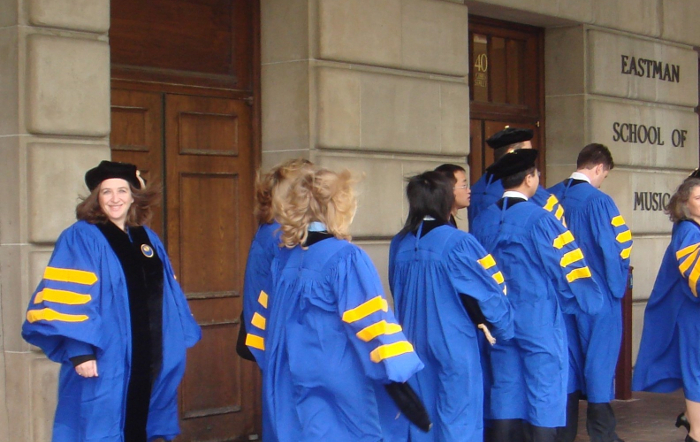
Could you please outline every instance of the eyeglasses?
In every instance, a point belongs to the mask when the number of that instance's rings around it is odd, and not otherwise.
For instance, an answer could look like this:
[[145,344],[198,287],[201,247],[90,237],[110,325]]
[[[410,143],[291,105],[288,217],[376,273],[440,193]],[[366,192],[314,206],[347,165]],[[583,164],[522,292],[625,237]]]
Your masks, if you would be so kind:
[[469,185],[467,184],[464,185],[456,186],[455,185],[453,189],[468,189],[469,187]]

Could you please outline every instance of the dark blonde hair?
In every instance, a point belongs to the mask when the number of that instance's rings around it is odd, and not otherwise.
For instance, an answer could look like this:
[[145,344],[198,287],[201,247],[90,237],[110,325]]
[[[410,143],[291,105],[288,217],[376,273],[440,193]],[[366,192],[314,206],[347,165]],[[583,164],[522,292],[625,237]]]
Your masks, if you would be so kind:
[[[134,201],[129,209],[126,220],[125,225],[133,227],[146,225],[151,221],[153,214],[153,207],[160,203],[162,196],[161,186],[156,184],[151,184],[145,188],[138,189],[129,183],[129,187]],[[81,201],[76,207],[76,218],[92,224],[105,223],[108,221],[108,217],[103,211],[99,202],[99,194],[101,187],[101,183],[86,197],[81,197]]]
[[314,165],[309,161],[301,158],[297,158],[285,162],[274,167],[268,172],[263,174],[258,170],[255,186],[255,200],[254,215],[259,225],[271,223],[275,217],[272,201],[274,195],[283,184],[294,178],[305,168],[310,168]]
[[700,178],[687,178],[678,188],[677,190],[671,198],[664,211],[669,217],[672,222],[676,223],[676,222],[689,219],[689,215],[687,207],[687,203],[689,200],[692,189],[700,185]]
[[304,244],[308,236],[308,229],[311,222],[318,221],[324,223],[328,232],[337,238],[350,240],[349,228],[354,217],[357,205],[356,197],[353,187],[356,181],[347,169],[337,173],[328,169],[318,168],[304,168],[294,180],[289,183],[289,188],[284,192],[277,192],[272,199],[277,219],[281,226],[281,241],[284,246],[290,248]]

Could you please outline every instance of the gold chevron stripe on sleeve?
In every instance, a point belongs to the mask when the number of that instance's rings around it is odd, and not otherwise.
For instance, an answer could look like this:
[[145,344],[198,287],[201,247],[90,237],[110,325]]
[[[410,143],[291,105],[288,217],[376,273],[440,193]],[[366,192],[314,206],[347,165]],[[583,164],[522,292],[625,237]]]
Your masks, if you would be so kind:
[[690,275],[689,276],[689,285],[694,296],[696,297],[698,296],[696,286],[697,288],[698,279],[700,279],[700,262],[699,262],[697,263],[696,263]]
[[582,278],[590,277],[592,276],[589,268],[587,266],[577,269],[573,270],[566,275],[567,281],[570,283]]
[[52,267],[46,267],[43,278],[47,280],[81,284],[84,285],[93,285],[98,279],[95,273],[86,271],[71,269],[67,269]]
[[261,337],[256,335],[251,334],[247,334],[245,344],[250,347],[263,351],[265,350],[265,347],[264,338]]
[[382,320],[362,329],[355,335],[364,342],[368,342],[377,337],[377,336],[394,334],[402,331],[401,325],[394,323],[389,323],[384,320]]
[[258,302],[265,308],[269,307],[268,306],[268,297],[267,293],[262,290],[261,290],[259,295]]
[[556,249],[560,249],[575,240],[574,239],[573,234],[568,230],[561,234],[553,241],[553,245]]
[[630,230],[626,230],[616,236],[616,240],[620,243],[623,243],[631,240],[632,239],[632,235]]
[[560,262],[560,266],[564,268],[573,263],[583,259],[584,257],[582,252],[580,248],[567,252],[561,259]]
[[264,330],[266,329],[266,318],[265,318],[261,315],[259,313],[255,312],[252,319],[251,320],[251,324],[259,329]]
[[696,250],[692,252],[689,256],[687,256],[679,266],[680,273],[683,274],[689,269],[696,260],[700,250]]
[[622,216],[620,215],[613,217],[611,221],[611,224],[616,227],[619,227],[625,224],[625,222]]
[[407,341],[400,341],[398,342],[379,346],[370,353],[370,358],[373,362],[377,363],[382,361],[382,360],[401,355],[402,354],[413,352],[414,350],[413,346]]
[[36,304],[46,301],[70,305],[78,305],[87,304],[92,299],[90,295],[76,293],[70,291],[58,290],[47,288],[45,288],[36,295],[34,302]]
[[87,315],[80,315],[64,314],[48,308],[32,310],[27,311],[27,321],[31,323],[39,321],[51,321],[74,322],[83,322],[89,319]]
[[492,278],[499,284],[503,283],[504,281],[504,277],[501,271],[498,272],[492,275]]
[[682,249],[676,252],[676,259],[679,260],[685,256],[693,252],[700,247],[700,242],[693,244]]
[[558,199],[553,195],[550,195],[550,196],[547,200],[545,205],[542,207],[546,210],[550,212],[554,209],[555,205],[558,203]]
[[620,252],[620,256],[624,259],[628,259],[631,253],[632,247],[633,246],[631,246],[624,249]]
[[492,267],[496,265],[496,263],[494,259],[491,254],[487,254],[487,255],[477,261],[483,268],[487,270]]
[[560,205],[557,210],[555,214],[555,217],[559,220],[561,220],[564,214],[564,208]]
[[352,309],[348,310],[343,313],[342,320],[347,323],[352,323],[360,320],[380,310],[385,312],[388,311],[388,305],[386,300],[381,296],[377,296],[367,301]]

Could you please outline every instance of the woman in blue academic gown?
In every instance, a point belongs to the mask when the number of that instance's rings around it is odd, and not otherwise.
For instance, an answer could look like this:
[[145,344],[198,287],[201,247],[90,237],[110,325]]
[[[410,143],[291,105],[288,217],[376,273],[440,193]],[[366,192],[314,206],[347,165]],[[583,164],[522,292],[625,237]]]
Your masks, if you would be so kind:
[[[266,327],[269,298],[272,294],[272,283],[271,266],[280,249],[280,225],[275,219],[272,204],[273,197],[276,193],[285,191],[290,181],[305,169],[312,167],[311,163],[304,159],[292,159],[274,167],[268,172],[259,176],[256,181],[255,204],[254,214],[258,222],[259,226],[251,244],[247,260],[244,282],[243,299],[243,310],[241,316],[241,326],[237,346],[237,352],[243,358],[256,361],[260,368],[264,367]],[[263,406],[262,415],[262,425],[263,437],[266,442],[276,442],[268,410]]]
[[289,181],[297,176],[303,169],[312,167],[312,163],[304,159],[292,159],[274,167],[268,172],[258,176],[256,181],[254,214],[259,226],[251,244],[248,256],[244,281],[242,323],[237,352],[244,358],[257,361],[258,365],[262,368],[265,345],[265,324],[267,316],[267,305],[272,289],[271,265],[280,248],[280,225],[275,219],[272,204],[273,195],[279,191],[284,192]]
[[263,405],[270,414],[274,439],[283,442],[333,441],[338,442],[376,442],[387,440],[392,435],[383,433],[378,396],[386,393],[379,383],[387,385],[394,393],[423,365],[389,309],[378,274],[367,254],[351,242],[348,230],[355,212],[356,202],[349,173],[336,173],[323,169],[302,172],[291,184],[287,192],[276,194],[273,200],[275,215],[281,226],[281,241],[285,246],[272,263],[273,294],[269,299],[263,372]]
[[145,442],[160,438],[171,440],[179,434],[177,389],[184,373],[186,348],[193,346],[201,338],[201,331],[191,314],[162,243],[154,232],[143,225],[151,218],[151,207],[160,195],[157,191],[146,187],[134,165],[104,161],[99,166],[88,171],[84,180],[92,193],[76,207],[78,221],[60,235],[42,280],[31,299],[21,334],[28,342],[41,348],[51,360],[60,363],[58,402],[53,429],[53,442]]
[[700,267],[698,260],[700,252],[700,178],[688,178],[678,189],[669,202],[666,211],[674,224],[672,238],[664,256],[657,278],[645,311],[644,327],[633,380],[633,389],[656,392],[670,392],[683,387],[686,403],[686,415],[691,427],[685,442],[696,442],[700,440],[700,346],[697,341],[700,334],[700,302],[698,298]]
[[[513,337],[513,316],[506,294],[504,279],[494,260],[470,234],[459,230],[450,224],[449,219],[455,196],[453,191],[454,181],[437,172],[426,172],[410,179],[407,188],[409,214],[403,230],[392,240],[389,261],[389,278],[398,318],[407,336],[426,365],[410,382],[424,401],[434,423],[431,433],[419,433],[412,428],[404,440],[417,441],[450,441],[483,442],[483,399],[484,395],[477,326],[489,329],[500,341]],[[477,320],[469,315],[482,317]]]

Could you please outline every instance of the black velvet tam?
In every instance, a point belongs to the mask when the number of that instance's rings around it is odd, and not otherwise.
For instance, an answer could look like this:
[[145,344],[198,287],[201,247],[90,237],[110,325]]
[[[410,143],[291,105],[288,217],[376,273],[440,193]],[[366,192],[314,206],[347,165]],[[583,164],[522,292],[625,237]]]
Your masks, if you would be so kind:
[[141,189],[141,180],[139,179],[137,167],[133,164],[108,161],[102,161],[98,166],[87,171],[85,175],[85,180],[86,184],[91,191],[97,187],[105,180],[115,178],[124,179],[136,188]]
[[497,179],[513,175],[520,172],[525,171],[535,166],[535,161],[538,155],[538,150],[534,149],[520,149],[505,155],[498,161],[486,169],[487,171],[493,175]]
[[533,137],[533,131],[529,129],[515,128],[509,127],[498,132],[486,140],[487,143],[491,148],[496,149],[520,142],[531,140]]

